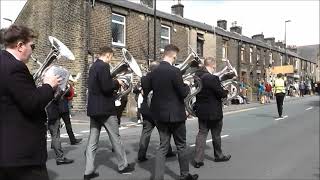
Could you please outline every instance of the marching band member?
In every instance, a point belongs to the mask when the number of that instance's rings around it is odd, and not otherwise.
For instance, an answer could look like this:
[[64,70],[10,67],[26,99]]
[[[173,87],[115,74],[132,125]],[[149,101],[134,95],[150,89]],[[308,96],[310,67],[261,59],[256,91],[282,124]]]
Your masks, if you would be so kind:
[[191,180],[199,178],[197,174],[193,175],[189,174],[189,166],[186,141],[186,127],[185,122],[187,118],[186,115],[184,103],[184,99],[188,94],[190,90],[183,82],[182,75],[179,69],[173,66],[179,50],[176,46],[170,44],[164,47],[164,57],[157,68],[151,73],[147,83],[146,92],[143,92],[147,94],[151,91],[153,91],[153,95],[150,109],[160,136],[160,146],[157,152],[156,158],[154,179],[161,180],[164,178],[165,162],[165,157],[168,152],[170,145],[170,138],[173,136],[177,149],[180,168],[180,179],[187,179]]
[[220,81],[218,76],[213,75],[215,70],[216,66],[215,60],[210,57],[205,59],[204,64],[205,67],[197,72],[196,75],[201,78],[201,81],[203,86],[200,92],[196,96],[195,111],[198,118],[199,126],[199,130],[198,134],[196,138],[196,150],[193,164],[195,168],[199,168],[199,167],[204,165],[203,161],[204,159],[204,152],[206,144],[206,140],[209,130],[211,130],[212,137],[212,141],[214,150],[215,162],[228,161],[231,157],[231,155],[223,155],[221,148],[221,134],[223,122],[222,99],[227,97],[228,91],[223,89]]
[[123,83],[121,80],[113,80],[110,73],[110,67],[109,63],[113,56],[113,50],[109,47],[105,46],[100,49],[99,58],[93,63],[89,71],[88,88],[88,101],[87,114],[90,118],[90,133],[86,150],[85,154],[86,158],[86,164],[84,176],[85,180],[93,178],[100,175],[94,171],[94,161],[98,144],[101,127],[105,128],[108,134],[117,158],[118,162],[118,169],[119,173],[126,173],[130,172],[134,170],[133,164],[128,164],[125,149],[120,138],[118,121],[116,116],[117,114],[115,105],[115,101],[114,90],[118,89]]
[[41,87],[36,87],[34,80],[26,65],[35,47],[33,40],[36,36],[32,30],[23,26],[11,25],[4,33],[5,50],[0,50],[0,129],[0,180],[49,180],[46,164],[47,157],[46,136],[47,129],[45,124],[46,120],[45,106],[54,98],[54,89],[56,89],[62,79],[56,76],[45,76]]

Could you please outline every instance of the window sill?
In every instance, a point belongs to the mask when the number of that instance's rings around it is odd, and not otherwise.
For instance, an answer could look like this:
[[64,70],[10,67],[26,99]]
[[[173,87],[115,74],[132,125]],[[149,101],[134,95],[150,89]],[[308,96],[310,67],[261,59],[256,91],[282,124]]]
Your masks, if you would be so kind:
[[113,44],[112,42],[112,47],[117,48],[124,48],[127,47],[123,44]]

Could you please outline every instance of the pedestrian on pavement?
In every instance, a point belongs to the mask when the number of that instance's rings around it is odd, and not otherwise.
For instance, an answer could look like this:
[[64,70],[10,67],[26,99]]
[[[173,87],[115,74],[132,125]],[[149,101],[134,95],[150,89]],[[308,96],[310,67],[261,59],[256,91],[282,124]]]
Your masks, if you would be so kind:
[[135,87],[134,86],[133,92],[135,95],[134,99],[135,99],[137,106],[137,110],[136,115],[138,124],[139,123],[141,123],[141,110],[140,108],[142,100],[141,102],[141,95],[142,97],[141,93],[142,89],[140,81]]
[[114,91],[124,84],[120,79],[113,80],[110,73],[110,66],[109,64],[113,56],[113,50],[109,47],[105,46],[100,49],[98,55],[98,59],[94,62],[90,68],[89,72],[88,87],[88,99],[87,114],[90,118],[90,132],[86,149],[85,154],[85,169],[84,178],[85,180],[93,178],[100,175],[94,171],[94,161],[98,145],[100,132],[102,127],[105,128],[117,157],[118,163],[118,173],[126,173],[134,171],[134,164],[128,164],[125,149],[122,143],[121,138],[119,132],[119,126],[118,121],[116,116],[117,114],[114,100],[115,96]]
[[69,83],[67,91],[64,96],[63,96],[59,102],[59,122],[61,117],[65,125],[66,129],[70,142],[71,145],[75,145],[80,143],[82,140],[82,138],[76,139],[72,129],[72,127],[70,119],[70,105],[69,105],[72,100],[74,96],[74,89],[72,84],[70,83]]
[[35,47],[33,41],[36,36],[34,31],[24,26],[16,25],[12,25],[3,33],[3,38],[5,49],[0,51],[0,135],[0,180],[49,180],[46,164],[47,156],[47,147],[46,135],[47,129],[45,124],[47,119],[45,111],[45,107],[54,97],[54,91],[60,83],[61,78],[56,76],[44,76],[41,87],[36,87],[34,80],[26,65]]
[[209,57],[204,60],[204,67],[195,74],[201,78],[202,86],[203,86],[200,92],[196,95],[195,111],[198,118],[199,127],[199,131],[196,140],[196,148],[194,160],[193,164],[195,168],[199,168],[204,165],[204,151],[206,146],[206,142],[207,136],[209,131],[211,131],[212,138],[212,142],[214,151],[215,162],[228,161],[231,157],[231,155],[224,155],[221,148],[221,134],[223,123],[222,98],[227,98],[228,91],[223,89],[220,82],[219,78],[213,74],[216,68],[216,63],[214,58]]
[[305,91],[305,85],[303,81],[301,81],[299,85],[300,95],[300,97],[304,97]]
[[61,95],[59,99],[59,97],[54,99],[46,108],[47,115],[48,121],[48,128],[50,132],[51,138],[51,147],[54,151],[56,155],[56,164],[59,165],[65,164],[69,164],[74,162],[74,160],[66,158],[64,155],[61,144],[60,135],[60,121],[61,115],[59,111],[59,102],[63,102],[62,101],[61,99],[60,101]]
[[268,82],[267,81],[265,85],[266,97],[266,103],[270,103],[272,101],[270,101],[272,94],[272,87],[270,83]]
[[160,141],[160,146],[156,154],[155,171],[153,179],[158,180],[163,180],[164,176],[166,155],[169,151],[171,135],[173,136],[177,149],[180,168],[180,180],[195,180],[198,178],[198,174],[193,175],[189,174],[189,167],[188,154],[186,142],[186,127],[185,122],[187,118],[184,103],[184,99],[190,91],[189,87],[183,83],[182,74],[180,70],[173,65],[180,49],[174,45],[170,44],[164,47],[164,56],[158,67],[151,73],[147,83],[146,89],[144,93],[149,94],[150,91],[153,91],[153,94],[150,108],[152,113],[152,117],[156,124],[159,133]]
[[278,74],[277,75],[277,79],[275,81],[274,86],[276,99],[277,105],[278,114],[280,118],[282,118],[283,108],[283,103],[285,95],[285,83],[283,77],[284,76],[280,73]]
[[[156,125],[155,122],[152,117],[148,102],[148,95],[150,94],[145,94],[143,93],[146,89],[148,85],[147,84],[150,77],[150,72],[145,76],[141,77],[141,86],[142,88],[141,93],[143,96],[143,101],[142,101],[140,110],[143,118],[143,126],[139,144],[138,159],[139,162],[143,162],[148,160],[147,156],[146,158],[146,154],[149,144],[151,135],[153,130]],[[172,149],[171,144],[170,144],[168,153],[167,153],[166,157],[173,157],[177,155],[172,151]],[[150,71],[152,72],[159,64],[159,62],[155,61],[151,63],[150,64]]]
[[258,98],[261,104],[264,104],[265,102],[265,89],[264,82],[262,79],[260,82],[259,80],[258,90],[258,94],[259,98]]

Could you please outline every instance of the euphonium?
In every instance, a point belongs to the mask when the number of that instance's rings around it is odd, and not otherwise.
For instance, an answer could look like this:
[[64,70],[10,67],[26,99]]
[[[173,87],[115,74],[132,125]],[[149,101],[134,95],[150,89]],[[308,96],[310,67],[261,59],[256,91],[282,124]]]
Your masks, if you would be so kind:
[[124,48],[122,50],[122,55],[123,57],[121,62],[113,68],[111,70],[111,75],[113,78],[122,80],[124,82],[125,86],[117,92],[116,101],[121,99],[121,97],[125,96],[130,93],[133,87],[132,81],[131,78],[133,72],[138,76],[141,78],[142,77],[142,73],[140,68],[136,61],[130,53],[129,51]]
[[176,66],[176,67],[180,69],[183,75],[183,79],[185,83],[186,81],[190,89],[190,93],[188,95],[184,100],[185,105],[187,112],[191,115],[195,117],[196,116],[194,111],[193,108],[195,101],[195,96],[201,91],[202,87],[201,79],[197,76],[196,77],[195,72],[199,69],[199,65],[204,63],[203,62],[199,57],[197,53],[189,46],[191,50],[191,52],[188,56],[184,62]]
[[56,38],[51,36],[49,36],[49,40],[52,46],[50,51],[43,63],[40,62],[32,57],[40,66],[40,68],[34,73],[33,77],[37,86],[41,86],[43,82],[43,78],[48,75],[55,75],[60,76],[61,79],[62,77],[61,83],[55,93],[55,97],[57,97],[60,93],[65,91],[67,86],[67,84],[70,74],[68,70],[60,66],[54,65],[52,64],[56,61],[62,57],[64,57],[67,59],[71,60],[75,60],[75,58],[72,52],[60,41]]

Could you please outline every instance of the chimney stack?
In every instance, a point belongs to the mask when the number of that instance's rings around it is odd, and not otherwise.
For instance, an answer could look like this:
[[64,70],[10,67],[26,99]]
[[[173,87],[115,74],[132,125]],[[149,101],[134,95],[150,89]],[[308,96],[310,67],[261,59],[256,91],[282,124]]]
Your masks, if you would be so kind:
[[141,4],[146,6],[150,8],[153,8],[153,0],[140,0],[140,2]]
[[185,5],[181,4],[180,0],[178,0],[178,4],[176,4],[172,6],[171,5],[171,10],[172,14],[177,15],[181,17],[183,17],[184,11],[184,6]]
[[252,39],[257,40],[259,40],[263,42],[265,41],[263,33],[259,34],[257,34],[252,36]]
[[239,34],[242,34],[242,27],[240,26],[234,26],[230,28],[230,32],[235,32]]
[[273,37],[269,37],[271,38],[266,38],[264,39],[265,41],[266,42],[272,46],[274,46],[275,42],[275,38]]
[[227,30],[227,21],[225,20],[218,20],[217,22],[217,26],[225,30]]

